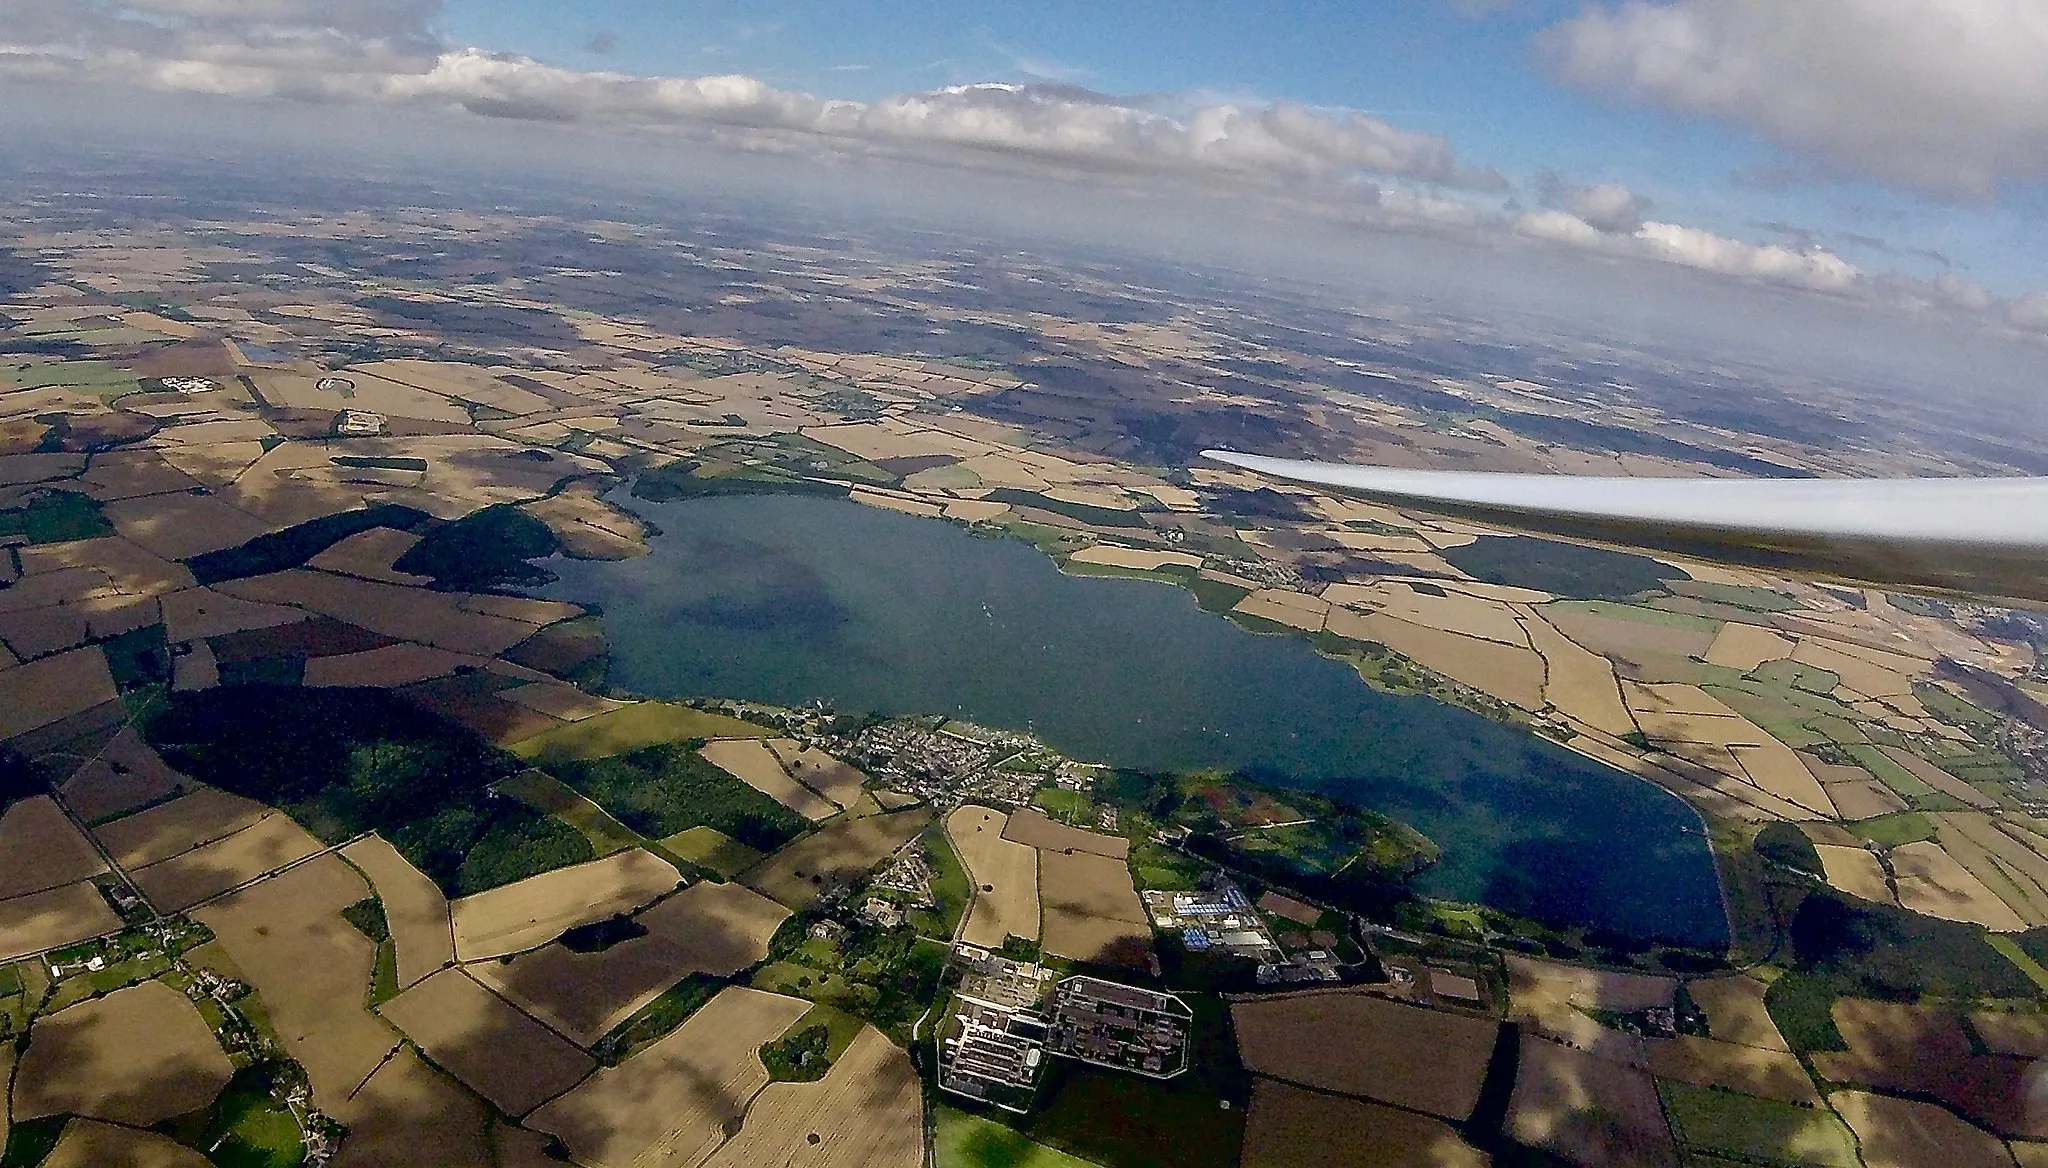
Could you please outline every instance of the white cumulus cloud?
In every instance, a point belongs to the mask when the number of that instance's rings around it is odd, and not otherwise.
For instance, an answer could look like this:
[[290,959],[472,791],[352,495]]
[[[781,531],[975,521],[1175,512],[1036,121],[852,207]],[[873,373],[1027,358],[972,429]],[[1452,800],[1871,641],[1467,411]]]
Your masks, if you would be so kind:
[[1600,247],[1603,243],[1603,233],[1583,219],[1566,211],[1551,209],[1523,212],[1513,222],[1513,229],[1520,234],[1533,238],[1587,247]]
[[1605,230],[1566,210],[1544,209],[1521,213],[1512,223],[1513,230],[1524,237],[1595,251],[1679,265],[1707,272],[1828,293],[1849,293],[1861,289],[1865,274],[1854,265],[1821,248],[1795,249],[1775,244],[1755,245],[1698,228],[1650,220],[1629,234]]
[[744,76],[654,77],[568,69],[517,56],[443,45],[431,31],[439,0],[0,0],[0,74],[239,96],[454,106],[487,116],[661,128],[732,127],[812,138],[828,145],[993,155],[1087,170],[1209,174],[1282,183],[1310,180],[1345,182],[1362,173],[1491,190],[1506,185],[1498,173],[1462,167],[1448,141],[1359,113],[1286,103],[1214,103],[1170,112],[1062,85],[971,85],[860,102],[823,99]]
[[2002,185],[2048,178],[2048,3],[2035,0],[1626,0],[1618,6],[1597,5],[1546,31],[1540,44],[1562,77],[1583,87],[1739,123],[1840,169],[1948,196],[1993,197]]
[[2021,329],[2048,334],[2048,291],[2042,291],[2019,299],[2008,306],[2007,317],[2011,324]]

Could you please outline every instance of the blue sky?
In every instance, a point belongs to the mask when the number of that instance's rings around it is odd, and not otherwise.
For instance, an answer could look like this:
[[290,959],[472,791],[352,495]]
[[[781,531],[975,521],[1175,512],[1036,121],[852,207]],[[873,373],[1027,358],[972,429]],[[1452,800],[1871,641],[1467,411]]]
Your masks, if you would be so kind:
[[[518,53],[577,69],[612,69],[644,75],[739,73],[820,96],[865,99],[974,81],[1049,79],[1120,96],[1164,94],[1244,101],[1287,100],[1370,112],[1402,128],[1441,134],[1467,165],[1494,167],[1517,181],[1546,169],[1581,183],[1620,181],[1652,200],[1654,215],[1759,244],[1790,239],[1777,225],[1800,229],[1859,266],[1933,277],[1948,269],[1922,252],[1939,252],[1970,278],[2006,296],[2048,288],[2048,249],[2041,234],[2048,206],[2041,182],[2005,189],[1994,203],[1929,196],[1851,175],[1816,175],[1814,162],[1739,125],[1595,94],[1561,83],[1535,47],[1540,32],[1580,12],[1578,3],[1494,2],[1488,15],[1460,15],[1463,5],[1425,0],[1314,0],[1292,3],[1043,0],[1033,5],[962,4],[925,0],[856,4],[811,0],[591,0],[570,4],[521,0],[448,0],[439,24],[449,41]],[[1804,179],[1788,186],[1768,178],[1789,171]]]

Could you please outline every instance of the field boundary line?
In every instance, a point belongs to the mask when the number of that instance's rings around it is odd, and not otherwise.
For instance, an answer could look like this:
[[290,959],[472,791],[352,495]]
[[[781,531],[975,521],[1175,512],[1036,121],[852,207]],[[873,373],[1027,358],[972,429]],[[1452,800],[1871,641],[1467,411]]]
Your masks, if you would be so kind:
[[[302,865],[333,855],[360,875],[360,870],[338,854],[343,849],[375,833],[365,832],[336,844],[326,846],[315,852],[268,871],[180,910],[178,914],[158,914],[163,915],[186,915],[197,909],[207,907],[247,889],[280,876]],[[365,878],[365,883],[375,896],[375,887]]]

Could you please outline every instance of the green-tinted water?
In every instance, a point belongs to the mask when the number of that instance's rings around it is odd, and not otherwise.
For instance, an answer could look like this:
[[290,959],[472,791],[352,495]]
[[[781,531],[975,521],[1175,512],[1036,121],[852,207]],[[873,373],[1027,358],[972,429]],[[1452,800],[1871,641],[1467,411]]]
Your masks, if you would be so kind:
[[1383,696],[1300,640],[1254,635],[1199,609],[1182,589],[1146,581],[1068,577],[1027,544],[975,537],[957,527],[828,499],[754,495],[656,504],[623,499],[662,528],[650,556],[622,563],[558,562],[549,595],[602,603],[613,645],[616,683],[661,696],[716,695],[794,704],[820,698],[843,710],[944,714],[1034,732],[1075,758],[1171,772],[1218,767],[1360,803],[1410,821],[1445,847],[1444,861],[1422,880],[1426,892],[1661,936],[1712,943],[1726,936],[1716,876],[1697,816],[1670,794],[1530,736],[1426,699]]

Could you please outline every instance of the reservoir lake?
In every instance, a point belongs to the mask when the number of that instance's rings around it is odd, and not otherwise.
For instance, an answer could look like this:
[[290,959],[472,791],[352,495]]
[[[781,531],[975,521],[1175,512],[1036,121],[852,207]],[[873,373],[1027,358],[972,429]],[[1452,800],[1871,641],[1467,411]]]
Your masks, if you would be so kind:
[[1672,794],[1526,733],[1429,699],[1376,693],[1348,665],[1319,656],[1304,639],[1257,635],[1197,607],[1188,591],[1155,581],[1068,576],[1031,545],[837,499],[763,494],[652,503],[619,493],[612,498],[660,527],[648,556],[618,563],[549,560],[558,579],[543,595],[601,605],[612,648],[612,683],[654,697],[717,696],[796,705],[819,699],[842,711],[945,715],[1031,733],[1076,759],[1155,771],[1232,770],[1281,787],[1318,792],[1401,818],[1437,840],[1445,855],[1416,885],[1424,893],[1651,936],[1717,945],[1728,935],[1717,876],[1699,817]]

